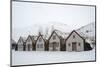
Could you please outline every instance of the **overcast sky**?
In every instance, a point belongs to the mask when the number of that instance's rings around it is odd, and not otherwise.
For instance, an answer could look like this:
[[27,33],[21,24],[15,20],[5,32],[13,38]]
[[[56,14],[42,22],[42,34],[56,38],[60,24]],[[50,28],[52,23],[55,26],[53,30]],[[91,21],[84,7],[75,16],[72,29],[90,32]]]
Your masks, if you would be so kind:
[[[72,27],[74,29],[80,28],[80,27],[90,23],[93,22],[95,22],[95,7],[83,6],[66,5],[51,4],[39,3],[35,3],[19,2],[13,2],[12,5],[12,26],[13,32],[17,31],[13,29],[19,29],[27,27],[32,25],[39,24],[48,24],[52,22],[57,22],[55,23],[59,22],[57,23],[67,24],[67,25]],[[15,33],[12,34],[15,36]],[[19,31],[18,33],[20,33]]]

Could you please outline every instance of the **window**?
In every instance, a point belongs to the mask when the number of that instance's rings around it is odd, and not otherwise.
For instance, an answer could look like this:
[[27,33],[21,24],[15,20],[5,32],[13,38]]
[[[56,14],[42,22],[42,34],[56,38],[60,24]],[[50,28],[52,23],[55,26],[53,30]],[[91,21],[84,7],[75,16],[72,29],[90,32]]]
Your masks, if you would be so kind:
[[73,40],[75,37],[75,35],[73,35]]
[[77,42],[72,42],[72,44],[77,44]]
[[28,42],[30,42],[30,38],[29,37]]
[[53,39],[53,40],[57,38],[56,37],[54,34]]
[[43,41],[41,40],[43,39],[39,38],[39,42]]
[[67,45],[70,46],[70,44]]
[[78,45],[80,46],[80,42]]
[[86,33],[90,32],[88,31],[90,30],[86,30]]
[[20,38],[19,42],[21,43],[22,41]]

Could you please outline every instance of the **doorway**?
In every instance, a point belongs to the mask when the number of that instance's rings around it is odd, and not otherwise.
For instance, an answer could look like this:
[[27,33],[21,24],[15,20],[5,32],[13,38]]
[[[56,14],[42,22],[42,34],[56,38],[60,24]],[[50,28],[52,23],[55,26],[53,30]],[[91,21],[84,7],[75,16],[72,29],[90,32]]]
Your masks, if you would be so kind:
[[58,51],[58,49],[56,49],[60,46],[57,45],[60,45],[56,42],[53,42],[52,45],[53,50],[52,48],[53,51]]
[[77,44],[76,42],[72,42],[72,51],[77,51],[76,43]]
[[30,44],[28,44],[28,51],[30,51]]

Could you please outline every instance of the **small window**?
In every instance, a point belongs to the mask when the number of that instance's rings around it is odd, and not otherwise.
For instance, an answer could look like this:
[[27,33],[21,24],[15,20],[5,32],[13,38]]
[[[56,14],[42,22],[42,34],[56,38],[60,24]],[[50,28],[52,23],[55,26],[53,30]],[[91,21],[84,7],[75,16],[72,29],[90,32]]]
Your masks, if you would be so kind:
[[43,41],[41,40],[43,39],[39,38],[39,42]]
[[56,37],[54,34],[53,39],[53,40],[57,38]]
[[70,44],[67,45],[70,46]]
[[22,42],[22,40],[19,40],[19,42]]
[[88,31],[90,30],[86,30],[86,33],[90,32]]
[[80,46],[80,42],[78,45]]
[[28,42],[30,42],[30,38],[29,37]]
[[73,38],[75,38],[75,35],[73,35]]

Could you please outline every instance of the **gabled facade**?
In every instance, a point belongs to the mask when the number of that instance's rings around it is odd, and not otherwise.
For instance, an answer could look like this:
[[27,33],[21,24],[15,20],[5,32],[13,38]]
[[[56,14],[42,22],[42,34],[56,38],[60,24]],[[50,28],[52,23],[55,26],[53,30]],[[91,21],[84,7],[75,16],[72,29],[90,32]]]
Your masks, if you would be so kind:
[[37,39],[36,42],[35,46],[36,44],[36,51],[44,51],[45,49],[45,40],[44,40],[42,35],[40,34]]
[[22,51],[30,51],[34,50],[39,51],[84,51],[91,50],[92,49],[90,45],[85,38],[82,37],[80,33],[79,35],[74,29],[70,34],[64,35],[58,31],[56,30],[54,30],[49,37],[50,38],[46,38],[44,39],[43,35],[39,34],[39,36],[30,36],[30,34],[27,38],[27,39],[20,37],[17,43],[17,47],[16,45],[17,49],[15,50]]
[[48,40],[49,41],[49,45],[48,48],[49,46],[49,51],[60,51],[60,38],[56,32],[54,30]]
[[24,44],[25,42],[23,38],[21,37],[20,37],[17,43],[17,50],[19,51],[23,51],[24,49]]
[[34,36],[31,36],[29,35],[26,41],[25,46],[25,51],[31,51],[35,49],[33,49],[34,47]]
[[66,51],[84,51],[84,49],[85,39],[81,36],[74,30],[69,34],[69,35],[66,40]]

